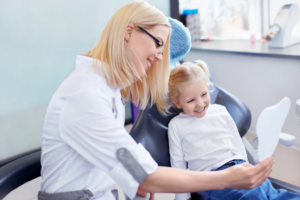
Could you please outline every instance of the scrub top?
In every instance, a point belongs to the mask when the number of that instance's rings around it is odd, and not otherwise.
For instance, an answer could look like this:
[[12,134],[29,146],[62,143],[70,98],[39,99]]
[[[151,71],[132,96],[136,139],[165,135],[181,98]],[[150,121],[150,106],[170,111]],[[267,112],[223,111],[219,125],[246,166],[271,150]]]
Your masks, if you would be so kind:
[[[117,158],[117,150],[121,148],[126,149],[132,155],[136,162],[144,171],[148,175],[156,171],[158,166],[151,156],[144,148],[141,144],[137,144],[127,132],[124,127],[125,117],[125,101],[121,94],[120,88],[109,85],[104,74],[102,76],[96,72],[92,58],[78,54],[76,61],[76,68],[71,74],[59,87],[50,101],[44,122],[42,137],[42,152],[41,159],[42,169],[41,174],[42,178],[41,191],[49,193],[56,193],[88,189],[94,194],[92,200],[113,200],[115,199],[111,192],[115,187],[117,183],[130,198],[135,197],[139,183]],[[97,62],[98,68],[103,72],[99,62]]]

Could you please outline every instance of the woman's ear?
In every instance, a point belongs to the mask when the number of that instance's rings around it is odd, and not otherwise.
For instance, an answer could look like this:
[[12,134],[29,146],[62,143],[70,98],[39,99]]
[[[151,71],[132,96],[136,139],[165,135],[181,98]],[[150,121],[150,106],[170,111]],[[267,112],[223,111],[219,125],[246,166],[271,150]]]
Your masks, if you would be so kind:
[[132,36],[133,28],[134,30],[134,25],[131,23],[129,23],[126,27],[125,36],[124,37],[125,41],[127,41],[128,42]]
[[178,103],[174,97],[171,97],[171,100],[174,105],[179,109],[181,108],[180,103],[179,105],[179,101]]

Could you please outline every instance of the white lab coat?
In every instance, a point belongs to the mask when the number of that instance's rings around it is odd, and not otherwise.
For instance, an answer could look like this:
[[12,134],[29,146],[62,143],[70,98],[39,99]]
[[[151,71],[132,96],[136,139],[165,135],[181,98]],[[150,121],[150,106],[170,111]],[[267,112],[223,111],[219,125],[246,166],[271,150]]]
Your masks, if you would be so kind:
[[121,95],[120,89],[108,84],[106,78],[99,75],[95,70],[93,66],[93,59],[86,56],[78,55],[76,62],[76,68],[72,74],[62,83],[53,96],[49,104],[44,122],[42,138],[42,154],[41,159],[42,169],[41,173],[42,177],[41,191],[49,193],[54,193],[79,190],[88,189],[94,194],[93,200],[114,200],[111,190],[118,184],[127,195],[132,199],[135,195],[139,184],[117,159],[116,154],[117,149],[124,147],[128,149],[133,156],[148,174],[152,173],[158,168],[157,164],[141,144],[137,144],[127,132],[124,127],[125,115],[124,100]]

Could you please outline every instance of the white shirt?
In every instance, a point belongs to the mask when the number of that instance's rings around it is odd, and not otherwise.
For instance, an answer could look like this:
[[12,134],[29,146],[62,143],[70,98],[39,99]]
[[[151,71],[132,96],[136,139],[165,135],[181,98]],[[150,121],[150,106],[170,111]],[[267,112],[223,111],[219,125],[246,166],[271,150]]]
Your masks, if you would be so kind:
[[[187,169],[188,168],[193,171],[209,171],[219,167],[231,160],[236,159],[243,159],[247,162],[247,155],[235,123],[230,115],[224,106],[214,104],[209,106],[204,117],[200,118],[181,113],[170,121],[168,133],[171,162],[172,167],[183,169]],[[190,193],[182,193],[180,194],[176,194],[176,200],[186,200],[190,198]]]
[[142,167],[149,174],[153,173],[158,166],[151,156],[144,148],[141,144],[137,144],[127,132],[124,127],[125,117],[125,113],[124,102],[119,88],[108,85],[106,78],[95,72],[93,65],[93,59],[85,56],[77,56],[76,64],[76,68],[72,74],[62,83],[53,96],[49,104],[44,122],[42,138],[42,154],[41,158],[42,170],[41,172],[42,178],[41,190],[48,193],[54,193],[79,190],[88,189],[94,194],[93,200],[115,200],[111,192],[115,187],[117,183],[127,195],[131,198],[135,196],[139,184],[117,159],[116,154],[117,149],[123,147],[127,148]]

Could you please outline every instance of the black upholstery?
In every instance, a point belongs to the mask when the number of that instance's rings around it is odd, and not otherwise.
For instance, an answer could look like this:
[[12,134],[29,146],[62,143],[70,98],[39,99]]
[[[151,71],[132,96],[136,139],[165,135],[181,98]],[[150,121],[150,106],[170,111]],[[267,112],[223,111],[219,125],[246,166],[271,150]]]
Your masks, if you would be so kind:
[[39,150],[38,152],[32,153],[23,157],[13,161],[5,165],[0,168],[0,199],[3,199],[8,193],[27,182],[31,180],[40,176],[41,167],[40,160],[41,153]]

